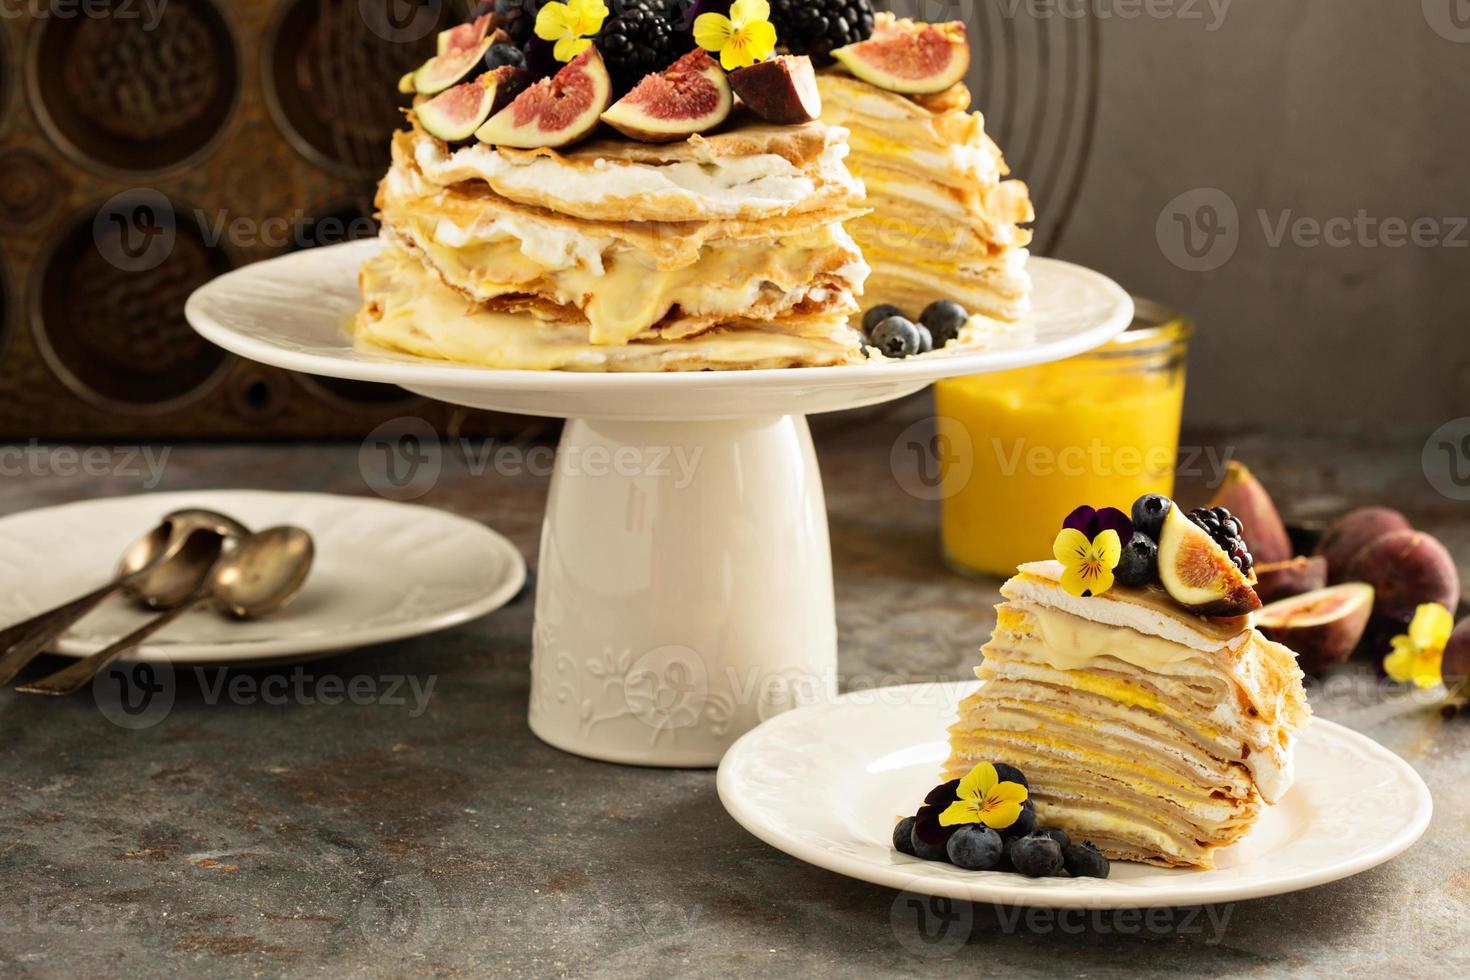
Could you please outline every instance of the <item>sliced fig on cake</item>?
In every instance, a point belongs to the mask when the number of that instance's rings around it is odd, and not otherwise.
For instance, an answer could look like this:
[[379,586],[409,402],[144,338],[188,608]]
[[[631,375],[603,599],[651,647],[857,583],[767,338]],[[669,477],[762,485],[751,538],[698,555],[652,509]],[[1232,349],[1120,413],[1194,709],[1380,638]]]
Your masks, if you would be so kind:
[[435,95],[477,75],[482,67],[482,60],[492,44],[491,38],[485,38],[472,47],[449,51],[431,58],[414,73],[413,80],[416,92],[423,95]]
[[602,120],[630,138],[644,142],[671,142],[714,129],[727,119],[733,107],[733,96],[729,82],[723,69],[702,50],[695,50],[663,71],[647,75],[624,97],[602,114]]
[[423,129],[436,138],[452,143],[470,139],[492,114],[500,110],[525,88],[529,81],[529,74],[525,69],[504,66],[441,93],[417,106],[414,113]]
[[398,83],[398,92],[402,94],[412,94],[416,92],[415,78],[416,72],[410,71],[401,77]]
[[472,19],[453,28],[440,32],[437,37],[437,54],[442,55],[446,53],[475,47],[489,35],[493,15],[488,13]]
[[611,81],[603,59],[595,47],[590,47],[563,68],[553,77],[542,79],[529,87],[507,106],[491,117],[475,134],[483,143],[519,149],[556,148],[567,146],[589,135],[596,127],[602,114],[610,105],[612,88]]
[[1161,584],[1172,598],[1187,610],[1207,616],[1241,616],[1260,608],[1261,601],[1252,587],[1252,582],[1208,532],[1188,518],[1177,505],[1168,509],[1158,543],[1158,570]]
[[927,95],[943,92],[963,80],[969,68],[971,55],[966,28],[962,22],[935,24],[899,20],[881,24],[870,39],[836,49],[832,54],[854,76],[877,87],[900,94]]
[[1265,606],[1257,616],[1257,625],[1267,637],[1286,646],[1295,653],[1303,670],[1313,673],[1346,661],[1362,639],[1374,607],[1375,593],[1371,585],[1360,583],[1347,583],[1288,598]]
[[729,84],[744,104],[763,120],[779,125],[797,125],[815,120],[821,115],[822,105],[813,66],[809,57],[785,55],[736,70],[729,75]]

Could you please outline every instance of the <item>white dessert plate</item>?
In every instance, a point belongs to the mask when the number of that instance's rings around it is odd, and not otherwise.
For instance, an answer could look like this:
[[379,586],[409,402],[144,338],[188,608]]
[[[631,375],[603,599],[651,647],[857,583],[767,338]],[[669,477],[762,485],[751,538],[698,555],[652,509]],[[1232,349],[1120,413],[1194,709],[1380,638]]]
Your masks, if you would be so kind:
[[1033,257],[1027,266],[1033,279],[1034,313],[1024,327],[998,339],[986,350],[939,354],[879,364],[775,370],[648,373],[592,373],[493,369],[445,362],[356,345],[347,328],[361,302],[356,278],[360,265],[382,247],[378,238],[299,252],[246,266],[213,280],[190,296],[185,312],[191,325],[208,340],[245,358],[291,370],[346,379],[392,383],[447,402],[496,411],[557,417],[694,420],[820,413],[877,404],[910,394],[941,378],[991,372],[1052,361],[1088,351],[1112,339],[1132,322],[1133,304],[1127,293],[1105,276],[1070,263]]
[[[242,491],[190,491],[94,500],[23,512],[0,519],[0,626],[17,622],[91,590],[108,581],[124,549],[170,512],[190,506],[228,513],[255,530],[288,523],[309,530],[316,543],[315,563],[303,591],[285,611],[257,621],[235,623],[211,611],[192,611],[154,636],[137,653],[135,658],[187,664],[244,663],[304,657],[412,637],[467,622],[499,608],[515,596],[525,581],[525,563],[519,551],[505,538],[477,522],[429,508],[376,499],[321,494]],[[152,615],[118,596],[105,602],[59,641],[54,652],[75,656],[91,654],[140,625]]]
[[957,703],[976,687],[971,683],[917,685],[864,691],[774,717],[741,738],[725,755],[718,772],[719,797],[732,816],[755,836],[801,860],[853,878],[919,894],[1015,906],[1125,908],[1194,905],[1264,897],[1316,886],[1363,872],[1400,854],[1422,836],[1433,807],[1427,786],[1407,763],[1369,738],[1321,718],[1311,720],[1296,749],[1296,783],[1281,802],[1267,809],[1248,838],[1217,854],[1216,870],[1172,870],[1115,861],[1109,879],[1029,878],[1013,873],[970,871],[897,853],[890,844],[895,818],[912,812],[935,784],[947,750],[945,728],[955,719]]

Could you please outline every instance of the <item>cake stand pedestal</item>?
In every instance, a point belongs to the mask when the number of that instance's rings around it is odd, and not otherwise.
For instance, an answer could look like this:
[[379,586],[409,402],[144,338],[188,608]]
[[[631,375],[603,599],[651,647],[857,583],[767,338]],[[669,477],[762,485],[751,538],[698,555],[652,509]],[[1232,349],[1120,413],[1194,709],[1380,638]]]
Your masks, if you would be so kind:
[[204,337],[243,357],[291,370],[346,379],[393,383],[429,397],[474,408],[568,419],[557,456],[541,541],[533,646],[530,726],[542,740],[572,753],[615,762],[659,766],[714,766],[730,743],[764,719],[791,707],[835,697],[837,673],[835,613],[826,513],[820,477],[805,415],[877,404],[915,393],[939,378],[1011,369],[1072,356],[1104,343],[1126,328],[1132,317],[1132,300],[1110,280],[1080,267],[1041,258],[1030,261],[1037,307],[1031,324],[987,350],[852,367],[671,374],[586,374],[492,370],[357,348],[344,329],[358,305],[356,270],[381,245],[369,240],[298,253],[230,272],[194,293],[185,313]]

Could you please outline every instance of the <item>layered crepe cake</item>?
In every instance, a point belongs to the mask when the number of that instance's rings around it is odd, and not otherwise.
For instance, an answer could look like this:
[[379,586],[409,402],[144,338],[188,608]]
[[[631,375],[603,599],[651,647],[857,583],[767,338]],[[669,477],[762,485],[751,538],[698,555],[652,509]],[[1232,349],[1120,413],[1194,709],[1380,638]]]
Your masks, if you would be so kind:
[[615,371],[646,371],[815,366],[862,362],[862,335],[848,324],[869,269],[842,223],[863,213],[862,188],[845,167],[846,132],[815,121],[802,126],[742,125],[664,146],[603,138],[566,149],[519,150],[482,144],[455,148],[416,127],[394,138],[391,169],[379,186],[377,202],[388,247],[362,269],[360,280],[364,303],[355,323],[359,340],[424,356],[504,368]]
[[1109,858],[1174,867],[1213,867],[1213,852],[1243,838],[1266,805],[1279,800],[1292,783],[1292,742],[1310,714],[1293,652],[1264,638],[1246,617],[1219,619],[1191,614],[1158,589],[1113,588],[1098,596],[1076,597],[1062,588],[1063,567],[1057,561],[1024,565],[1003,587],[997,627],[976,673],[985,683],[962,704],[950,734],[951,754],[945,766],[945,779],[959,778],[981,761],[1004,760],[1026,772],[1039,825],[1060,827],[1077,840],[1091,841]]
[[[937,94],[907,95],[885,90],[836,69],[818,75],[823,121],[850,130],[850,170],[866,185],[869,213],[846,224],[873,269],[862,300],[866,308],[885,303],[916,312],[937,298],[949,298],[992,321],[1021,321],[1030,310],[1031,282],[1026,270],[1031,232],[1022,226],[1036,217],[1026,184],[1010,176],[1000,148],[986,132],[983,115],[970,110],[972,94],[962,81]],[[880,12],[877,32],[912,31],[923,27]]]

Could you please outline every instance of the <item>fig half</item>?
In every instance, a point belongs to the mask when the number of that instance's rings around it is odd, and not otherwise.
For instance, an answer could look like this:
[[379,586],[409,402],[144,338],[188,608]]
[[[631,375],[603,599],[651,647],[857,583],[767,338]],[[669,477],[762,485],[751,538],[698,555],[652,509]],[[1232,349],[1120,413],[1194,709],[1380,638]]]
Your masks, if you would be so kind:
[[602,114],[602,120],[630,138],[644,142],[670,142],[708,131],[722,124],[728,117],[733,106],[733,97],[729,81],[721,67],[702,50],[697,49],[676,62],[666,70],[647,75],[624,97]]
[[437,39],[437,54],[442,55],[452,51],[462,50],[475,47],[488,36],[493,14],[487,13],[438,34]]
[[475,134],[483,143],[519,149],[556,148],[567,146],[589,135],[595,128],[611,100],[612,85],[605,63],[595,47],[590,47],[552,77],[542,79],[522,92],[514,101],[491,117]]
[[1346,661],[1362,639],[1372,612],[1375,597],[1373,587],[1362,583],[1347,583],[1285,599],[1264,607],[1257,616],[1257,625],[1263,634],[1295,652],[1303,671],[1317,672]]
[[818,119],[823,109],[813,65],[809,57],[784,55],[733,71],[729,77],[730,85],[744,104],[763,120],[777,125],[798,125]]
[[435,95],[460,83],[481,67],[481,61],[493,43],[490,38],[485,38],[472,47],[453,50],[431,58],[413,74],[414,89],[421,95]]
[[1159,539],[1158,566],[1160,581],[1170,596],[1184,608],[1201,615],[1227,617],[1244,615],[1261,607],[1261,601],[1252,587],[1252,582],[1235,564],[1209,533],[1186,517],[1179,506],[1169,508]]
[[454,87],[417,106],[414,112],[421,126],[434,137],[451,143],[470,139],[486,120],[524,89],[529,79],[529,73],[524,69],[503,65],[473,80]]
[[944,92],[962,80],[968,71],[971,56],[966,28],[962,22],[931,24],[904,19],[880,25],[870,39],[834,50],[831,55],[855,76],[877,87],[900,94],[927,95]]

